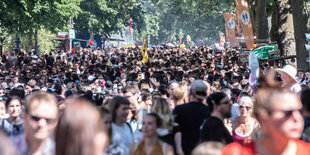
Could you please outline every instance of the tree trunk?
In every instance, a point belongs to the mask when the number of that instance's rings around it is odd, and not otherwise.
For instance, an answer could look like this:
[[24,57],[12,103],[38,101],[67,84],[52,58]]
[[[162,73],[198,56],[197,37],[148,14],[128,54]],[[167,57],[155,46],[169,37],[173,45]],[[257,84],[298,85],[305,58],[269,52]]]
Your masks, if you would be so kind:
[[266,0],[258,0],[256,1],[255,14],[255,22],[256,38],[258,42],[267,42],[269,38],[268,25],[267,15],[266,6]]
[[306,59],[309,55],[310,54],[306,51],[304,46],[307,42],[305,36],[306,31],[307,33],[308,16],[308,12],[305,0],[295,0],[291,2],[292,12],[293,12],[294,28],[294,32],[296,43],[297,64],[297,66],[298,69],[302,69],[304,70],[309,69],[309,64],[310,63],[306,62]]
[[26,51],[31,51],[33,48],[33,44],[32,39],[33,31],[30,31],[28,34],[28,48],[27,46],[28,50]]
[[[276,13],[275,16],[276,19],[273,20],[273,26],[277,26],[273,28],[273,34],[271,35],[273,40],[278,42],[279,48],[281,55],[285,56],[296,55],[295,47],[296,47],[294,34],[293,17],[290,2],[292,0],[275,0],[276,4],[275,8]],[[285,60],[285,64],[289,64],[295,66],[296,66],[296,63],[289,60]]]
[[0,40],[0,56],[2,56],[3,50],[3,43],[5,39],[5,37],[1,37]]
[[38,33],[37,35],[38,31],[38,29],[36,26],[35,30],[34,34],[35,33],[34,35],[35,39],[35,48],[36,54],[37,56],[39,52],[38,49]]

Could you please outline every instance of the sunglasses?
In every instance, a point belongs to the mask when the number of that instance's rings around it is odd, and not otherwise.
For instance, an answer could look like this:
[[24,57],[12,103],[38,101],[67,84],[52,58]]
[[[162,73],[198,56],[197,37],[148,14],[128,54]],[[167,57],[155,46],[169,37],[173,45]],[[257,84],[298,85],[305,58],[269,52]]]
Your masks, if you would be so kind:
[[52,124],[56,122],[56,119],[45,118],[32,115],[30,115],[32,120],[36,122],[41,121],[39,120],[44,119],[45,120],[47,124]]
[[243,109],[250,110],[252,108],[248,106],[239,106],[239,109]]
[[296,109],[292,110],[284,110],[279,112],[282,112],[284,114],[284,118],[286,119],[290,118],[293,114],[295,112],[299,112],[299,114],[302,114],[302,109]]

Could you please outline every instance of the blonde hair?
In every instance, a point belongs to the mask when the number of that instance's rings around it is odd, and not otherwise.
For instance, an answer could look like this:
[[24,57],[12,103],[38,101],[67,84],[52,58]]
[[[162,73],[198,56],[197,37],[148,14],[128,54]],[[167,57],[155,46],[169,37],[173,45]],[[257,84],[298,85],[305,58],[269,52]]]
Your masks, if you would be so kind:
[[222,153],[222,149],[223,151],[224,145],[222,143],[216,142],[204,142],[206,143],[202,143],[195,148],[192,152],[192,155],[221,155]]
[[252,108],[253,106],[253,101],[251,97],[247,96],[242,96],[238,101],[238,105],[241,106],[239,105],[245,102],[251,106]]
[[0,119],[3,119],[4,118],[6,113],[6,109],[4,101],[0,101]]
[[180,85],[174,89],[172,93],[172,99],[176,102],[177,102],[181,100],[186,96],[188,92],[187,92],[188,90],[186,85]]
[[174,120],[172,116],[171,111],[169,108],[169,105],[166,99],[162,98],[155,98],[153,101],[152,113],[153,112],[155,113],[161,118],[162,122],[162,123],[160,127],[166,129],[172,130],[173,126]]

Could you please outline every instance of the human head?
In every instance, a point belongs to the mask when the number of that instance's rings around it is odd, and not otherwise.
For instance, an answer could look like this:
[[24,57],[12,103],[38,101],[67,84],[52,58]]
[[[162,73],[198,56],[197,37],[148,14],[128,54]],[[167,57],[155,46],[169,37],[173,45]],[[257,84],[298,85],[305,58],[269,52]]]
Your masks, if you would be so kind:
[[171,109],[170,111],[169,105],[166,99],[162,98],[156,98],[154,99],[153,100],[153,106],[151,110],[151,112],[155,113],[161,118],[162,122],[162,126],[159,126],[159,127],[167,129],[170,129],[173,125],[173,119],[171,113]]
[[192,155],[221,155],[222,153],[222,149],[223,151],[224,145],[222,143],[216,142],[205,142],[200,144],[192,151]]
[[103,127],[105,131],[108,135],[109,140],[109,144],[111,144],[112,140],[112,126],[111,128],[112,120],[112,115],[110,111],[111,110],[109,110],[103,106],[99,108],[99,109],[101,115],[101,119],[103,123]]
[[188,94],[188,90],[186,85],[180,85],[174,89],[172,93],[172,100],[173,98],[174,102],[179,103],[180,101],[184,101],[182,102],[184,103],[188,102],[186,101]]
[[157,127],[158,129],[161,125],[161,120],[159,116],[155,113],[149,113],[145,115],[143,119],[142,128],[142,132],[145,138],[146,137],[152,137],[157,136]]
[[127,119],[127,117],[129,113],[129,107],[130,103],[128,99],[124,97],[120,96],[115,96],[109,103],[109,110],[111,111],[112,115],[112,122],[116,123],[116,121],[119,121],[125,123]]
[[24,128],[27,139],[31,141],[42,141],[46,139],[50,136],[54,129],[57,123],[58,114],[58,110],[57,106],[56,99],[53,95],[39,91],[36,91],[26,97],[25,105],[24,120]]
[[210,109],[210,111],[214,112],[218,112],[223,115],[224,118],[229,118],[231,115],[230,111],[231,103],[231,102],[225,93],[221,92],[214,92],[216,93],[212,93],[207,99],[207,102]]
[[277,137],[283,139],[295,138],[299,138],[303,129],[304,122],[300,112],[302,105],[299,98],[296,94],[285,88],[280,87],[273,79],[274,75],[275,74],[269,73],[260,79],[260,84],[262,87],[257,92],[256,99],[254,105],[254,114],[256,118],[257,118],[261,125],[262,131],[265,132],[273,137]]
[[131,85],[128,85],[130,86],[125,86],[127,87],[123,88],[122,92],[124,97],[128,99],[130,103],[134,104],[138,102],[140,96],[139,94],[139,90],[135,87]]
[[174,89],[178,87],[180,85],[176,82],[171,82],[173,83],[170,83],[167,91],[169,95],[169,97],[171,97],[174,90]]
[[5,104],[8,114],[9,112],[10,117],[19,117],[22,111],[22,107],[21,100],[19,97],[15,96],[12,96],[14,97],[10,97],[6,102]]
[[309,88],[304,90],[303,90],[300,95],[301,102],[303,106],[303,115],[305,116],[309,116],[310,114],[310,97],[309,99],[310,94],[310,90]]
[[206,84],[201,80],[196,80],[192,82],[190,86],[190,91],[189,96],[191,96],[195,98],[197,100],[201,102],[207,97],[207,92],[208,88]]
[[253,101],[251,97],[247,96],[244,96],[240,97],[240,98],[238,102],[238,108],[240,116],[246,117],[248,116],[252,116],[253,110]]
[[104,130],[99,111],[89,102],[87,100],[76,98],[66,100],[67,107],[58,122],[55,133],[56,150],[56,154],[76,155],[93,154],[95,155],[102,154],[107,141],[107,138]]
[[297,74],[298,78],[303,78],[304,76],[304,71],[302,70],[298,70],[298,73]]

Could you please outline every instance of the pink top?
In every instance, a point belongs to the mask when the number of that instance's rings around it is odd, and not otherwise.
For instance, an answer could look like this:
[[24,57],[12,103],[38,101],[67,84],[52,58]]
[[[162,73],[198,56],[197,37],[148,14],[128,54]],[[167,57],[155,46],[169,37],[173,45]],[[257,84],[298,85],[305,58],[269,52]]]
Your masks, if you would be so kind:
[[247,133],[243,135],[242,134],[237,132],[236,127],[236,122],[234,118],[234,120],[233,131],[232,136],[235,142],[236,142],[243,145],[249,137],[251,137],[254,132],[255,125],[256,123],[256,119],[254,122],[250,131]]

